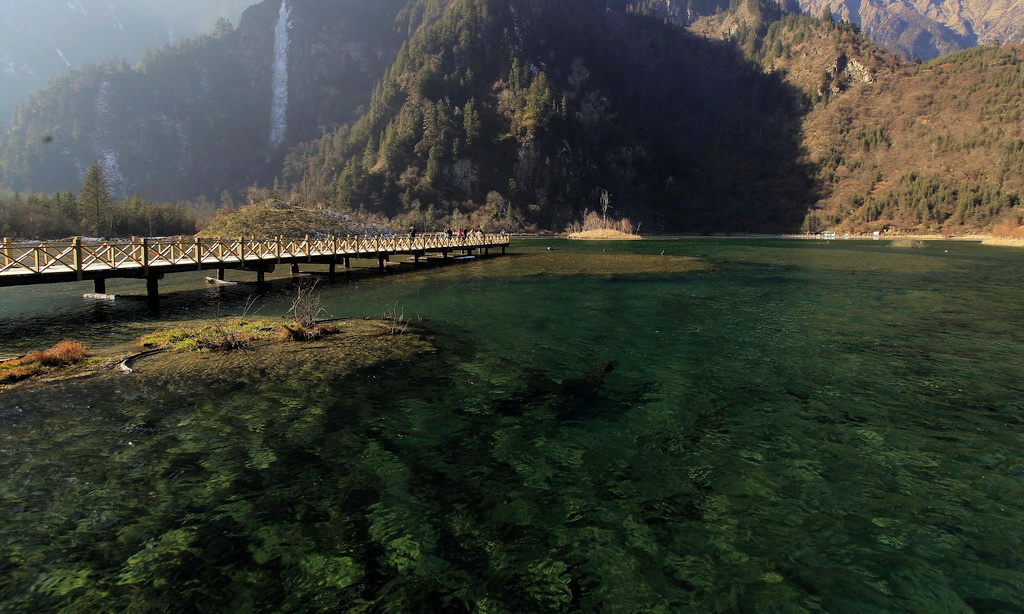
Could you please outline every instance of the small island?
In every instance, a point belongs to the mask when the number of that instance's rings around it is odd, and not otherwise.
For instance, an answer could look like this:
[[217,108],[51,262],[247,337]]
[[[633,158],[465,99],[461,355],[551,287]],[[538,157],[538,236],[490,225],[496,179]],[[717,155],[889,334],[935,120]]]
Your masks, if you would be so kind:
[[606,191],[602,191],[601,200],[603,210],[600,214],[596,211],[588,211],[584,213],[582,222],[570,225],[565,232],[568,239],[595,240],[638,240],[643,238],[638,234],[638,226],[634,226],[629,218],[616,219],[608,215],[610,197]]

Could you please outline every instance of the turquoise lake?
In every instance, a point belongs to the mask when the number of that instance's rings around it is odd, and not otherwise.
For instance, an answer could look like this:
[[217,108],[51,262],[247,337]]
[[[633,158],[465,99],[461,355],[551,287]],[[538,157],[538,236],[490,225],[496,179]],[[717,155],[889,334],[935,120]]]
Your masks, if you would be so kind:
[[[327,315],[370,318],[400,312],[433,344],[430,351],[357,369],[314,345],[266,365],[244,350],[229,358],[190,357],[177,369],[140,361],[135,374],[104,373],[0,394],[0,612],[65,612],[1024,612],[1024,251],[949,241],[900,250],[883,241],[800,241],[708,238],[627,242],[514,241],[507,256],[317,284]],[[158,327],[213,316],[285,316],[295,292],[285,278],[260,295],[249,285],[206,289],[200,273],[167,277],[159,313],[139,301],[85,302],[91,283],[0,289],[0,356],[11,357],[69,337],[108,351]],[[142,281],[110,281],[111,292],[145,293]]]

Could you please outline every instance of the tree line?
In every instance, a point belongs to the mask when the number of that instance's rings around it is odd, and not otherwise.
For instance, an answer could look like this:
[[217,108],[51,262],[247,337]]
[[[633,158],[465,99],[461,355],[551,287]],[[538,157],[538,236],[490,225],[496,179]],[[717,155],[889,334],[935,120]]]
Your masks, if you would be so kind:
[[77,194],[70,190],[48,194],[30,192],[26,195],[15,192],[0,193],[0,235],[20,239],[50,239],[71,236],[109,237],[122,236],[151,236],[195,234],[197,225],[196,213],[190,207],[181,203],[174,205],[151,201],[136,194],[119,201],[113,197],[109,182],[100,164],[95,160],[86,171],[81,189]]

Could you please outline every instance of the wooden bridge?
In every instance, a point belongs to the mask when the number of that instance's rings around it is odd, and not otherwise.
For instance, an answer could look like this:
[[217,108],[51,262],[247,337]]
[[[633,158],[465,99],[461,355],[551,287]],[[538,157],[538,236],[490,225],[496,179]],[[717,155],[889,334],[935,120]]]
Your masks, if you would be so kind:
[[428,234],[415,236],[335,237],[292,239],[230,239],[184,238],[168,239],[134,238],[129,241],[86,241],[79,237],[67,241],[32,243],[13,243],[7,238],[0,245],[0,287],[8,286],[93,280],[96,294],[105,294],[105,280],[109,278],[138,278],[147,280],[147,294],[152,299],[158,298],[158,281],[167,273],[213,269],[218,270],[218,279],[223,280],[225,269],[240,269],[256,272],[258,282],[263,282],[265,273],[273,272],[277,264],[290,264],[295,269],[299,263],[327,264],[332,279],[338,263],[349,269],[352,259],[375,259],[382,272],[392,256],[409,254],[415,262],[431,253],[447,258],[452,254],[469,255],[475,253],[488,254],[491,249],[500,249],[503,255],[509,243],[507,235],[474,234],[464,237]]

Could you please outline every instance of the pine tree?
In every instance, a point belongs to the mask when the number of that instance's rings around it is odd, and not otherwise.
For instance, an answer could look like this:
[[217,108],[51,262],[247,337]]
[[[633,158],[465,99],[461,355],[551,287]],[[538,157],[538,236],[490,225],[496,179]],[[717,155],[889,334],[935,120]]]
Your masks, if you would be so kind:
[[830,5],[826,5],[823,10],[821,16],[821,22],[830,27],[834,24],[834,17]]
[[82,228],[88,230],[95,236],[100,236],[102,231],[112,230],[111,225],[111,212],[113,201],[109,185],[98,162],[94,161],[87,169],[78,202]]

